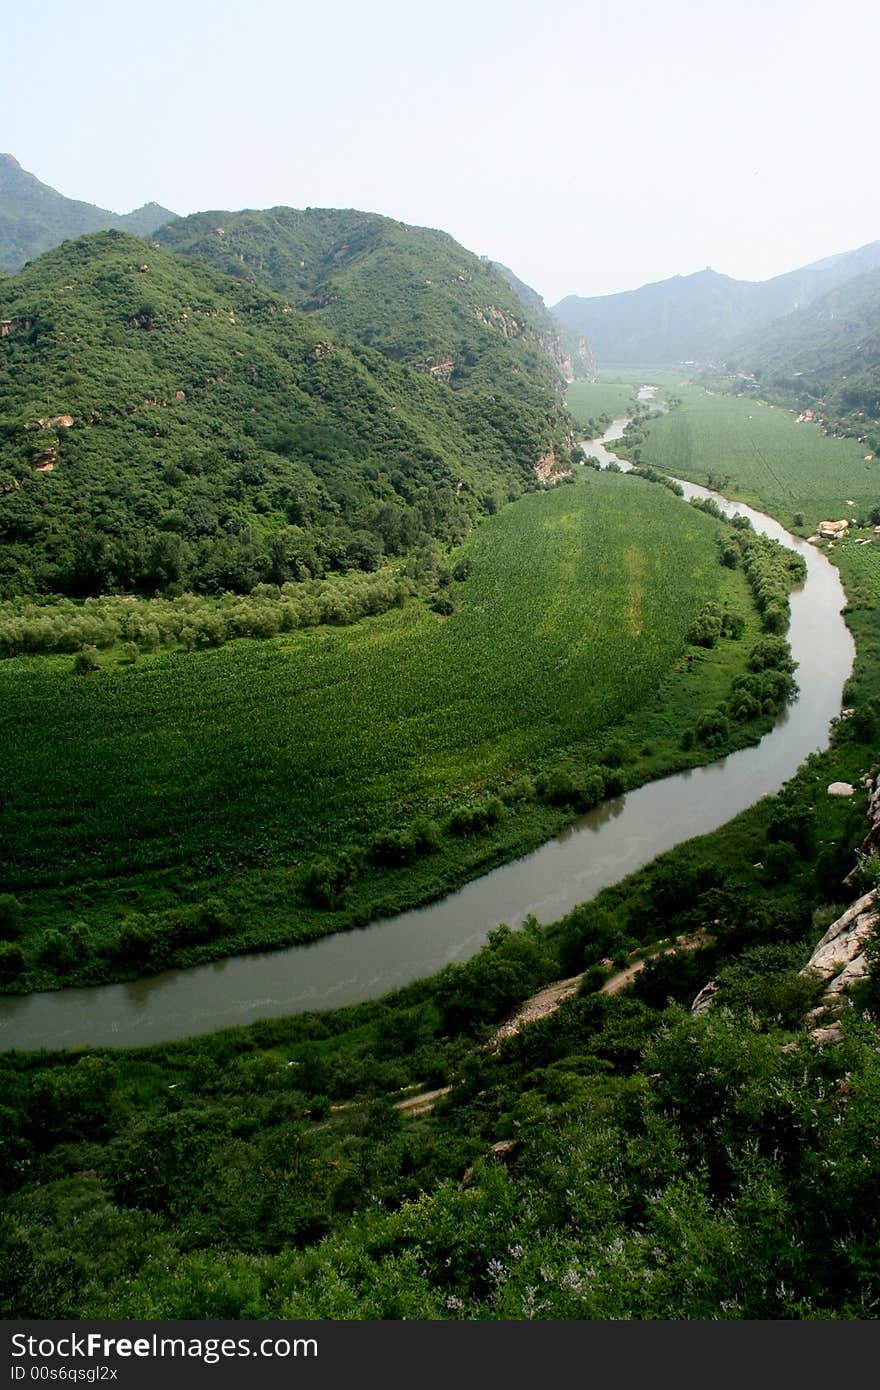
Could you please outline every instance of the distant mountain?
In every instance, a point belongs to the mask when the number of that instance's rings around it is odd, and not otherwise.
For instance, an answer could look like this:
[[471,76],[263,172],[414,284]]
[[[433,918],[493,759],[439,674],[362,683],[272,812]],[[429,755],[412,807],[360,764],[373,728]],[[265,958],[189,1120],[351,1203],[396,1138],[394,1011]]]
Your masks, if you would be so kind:
[[562,324],[554,317],[537,291],[523,282],[511,269],[496,261],[489,261],[490,265],[506,280],[518,297],[531,327],[540,337],[547,352],[555,362],[566,381],[592,378],[596,372],[596,361],[589,342],[581,333]]
[[779,319],[760,331],[731,343],[724,354],[729,367],[757,377],[762,393],[777,392],[846,424],[852,432],[861,433],[860,421],[880,421],[880,267],[839,285],[808,306]]
[[28,261],[66,240],[93,231],[115,228],[129,231],[136,235],[146,236],[177,215],[153,202],[125,215],[120,215],[87,203],[67,198],[22,168],[11,154],[0,154],[0,271],[15,272]]
[[[385,555],[401,555],[432,540],[460,539],[476,516],[538,482],[536,464],[543,455],[568,445],[550,363],[531,341],[499,278],[476,263],[469,289],[484,316],[467,311],[456,288],[437,286],[440,327],[424,315],[417,325],[425,354],[436,354],[438,337],[475,354],[458,368],[463,380],[456,390],[339,332],[322,312],[299,313],[287,298],[242,276],[232,277],[113,229],[66,241],[0,285],[0,598],[29,593],[248,591],[257,583],[319,577],[325,570],[374,569]],[[417,282],[394,274],[380,255],[370,296],[355,274],[344,283],[353,301],[348,317],[370,312],[384,283],[391,303]],[[396,319],[378,321],[377,336],[387,344]],[[461,258],[447,247],[457,287]],[[417,237],[412,261],[423,268]]]
[[558,320],[587,335],[600,362],[660,363],[692,360],[706,362],[718,359],[732,340],[761,329],[774,320],[803,308],[838,286],[880,265],[880,240],[854,251],[837,255],[762,282],[738,281],[708,268],[688,276],[678,276],[619,294],[587,298],[568,296],[551,310]]
[[432,380],[439,393],[455,396],[476,430],[490,426],[517,462],[530,468],[563,440],[568,421],[563,405],[564,383],[557,363],[514,290],[494,268],[441,231],[412,226],[380,215],[352,210],[277,207],[266,211],[206,212],[176,220],[156,232],[156,242],[181,257],[196,258],[246,282],[281,292],[317,326],[344,333]]

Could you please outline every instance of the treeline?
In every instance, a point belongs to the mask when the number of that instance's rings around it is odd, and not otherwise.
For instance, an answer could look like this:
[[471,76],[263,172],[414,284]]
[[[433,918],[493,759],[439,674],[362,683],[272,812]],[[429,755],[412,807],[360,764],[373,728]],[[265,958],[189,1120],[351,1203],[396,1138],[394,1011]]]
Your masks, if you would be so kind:
[[331,580],[258,586],[244,598],[230,593],[215,599],[188,594],[175,598],[136,599],[128,596],[109,596],[85,600],[81,605],[65,598],[37,602],[23,599],[0,602],[0,656],[11,657],[24,654],[80,652],[83,648],[106,649],[121,641],[127,644],[130,658],[165,647],[180,646],[188,649],[219,646],[236,637],[266,638],[320,624],[346,625],[404,604],[416,590],[416,580],[400,572],[385,569],[372,574],[354,573]]

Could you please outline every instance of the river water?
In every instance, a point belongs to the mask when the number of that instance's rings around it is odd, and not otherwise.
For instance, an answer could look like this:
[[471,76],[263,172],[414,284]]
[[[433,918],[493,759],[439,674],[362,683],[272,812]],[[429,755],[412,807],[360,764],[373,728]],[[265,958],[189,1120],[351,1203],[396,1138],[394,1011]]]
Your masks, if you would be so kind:
[[[97,1046],[144,1046],[308,1010],[333,1008],[375,998],[477,952],[500,921],[519,927],[529,914],[548,924],[684,840],[714,830],[762,797],[779,789],[810,753],[826,747],[831,721],[840,714],[842,687],[852,668],[855,647],[841,615],[845,599],[837,571],[818,550],[789,534],[773,519],[686,482],[685,497],[713,497],[728,514],[745,514],[757,529],[804,555],[808,578],[791,597],[790,640],[801,694],[759,744],[704,767],[656,781],[596,808],[537,851],[493,871],[434,904],[302,946],[229,958],[204,966],[168,972],[131,983],[41,993],[0,1000],[0,1050]],[[622,418],[584,449],[605,464],[615,459],[607,445],[619,438],[626,421]]]

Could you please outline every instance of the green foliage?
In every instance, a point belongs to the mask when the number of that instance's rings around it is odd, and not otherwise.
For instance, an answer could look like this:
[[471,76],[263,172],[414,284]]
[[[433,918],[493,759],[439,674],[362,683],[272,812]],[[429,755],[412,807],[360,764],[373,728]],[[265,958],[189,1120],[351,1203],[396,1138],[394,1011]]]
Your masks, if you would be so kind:
[[[327,571],[375,571],[384,556],[409,553],[428,536],[455,543],[469,530],[487,493],[508,497],[534,485],[534,465],[550,446],[564,447],[565,434],[554,369],[525,331],[511,338],[473,318],[476,357],[457,390],[433,381],[393,344],[407,329],[402,306],[372,286],[373,308],[389,312],[386,353],[343,336],[367,327],[362,316],[331,328],[316,316],[295,313],[288,298],[173,257],[121,233],[107,232],[66,243],[2,284],[0,313],[12,326],[0,345],[4,514],[0,534],[0,598],[51,592],[79,598],[106,593],[250,592],[256,585],[319,578]],[[478,294],[511,292],[477,261]],[[399,248],[391,256],[388,273],[401,274]]]
[[72,669],[75,674],[82,675],[87,675],[100,669],[100,660],[96,646],[85,646],[75,656]]
[[0,896],[0,940],[15,940],[23,931],[21,905],[19,901],[14,895],[3,892]]
[[[38,632],[81,619],[116,632],[116,646],[104,647],[99,677],[71,682],[64,657],[18,657],[0,664],[0,695],[17,737],[3,742],[0,772],[7,795],[0,813],[9,887],[25,903],[33,926],[31,967],[42,986],[71,973],[81,982],[309,937],[417,902],[539,842],[579,811],[653,773],[634,751],[647,743],[646,719],[661,735],[654,766],[680,758],[677,736],[665,752],[664,681],[681,651],[692,614],[723,578],[711,525],[669,496],[619,478],[591,475],[568,490],[530,495],[485,524],[452,563],[471,562],[470,577],[455,582],[456,612],[441,624],[420,604],[397,605],[412,587],[385,571],[256,591],[246,598],[112,599],[29,607],[12,620]],[[38,960],[37,924],[66,933],[72,918],[87,919],[94,937],[66,972]],[[164,915],[208,894],[220,897],[231,925],[211,938],[180,932]],[[352,881],[300,893],[310,863],[349,854],[359,866]],[[688,674],[680,697],[690,718],[706,699],[704,680],[730,682],[713,672]],[[417,821],[447,827],[459,807],[458,832],[415,851]],[[561,768],[576,780],[570,791],[536,799],[534,781]],[[121,924],[129,911],[145,917],[151,932],[119,947]],[[485,817],[486,804],[517,805],[517,815]],[[123,641],[135,641],[143,654],[135,666],[124,660]],[[340,620],[365,609],[388,608],[347,627]],[[626,779],[607,767],[617,741]]]

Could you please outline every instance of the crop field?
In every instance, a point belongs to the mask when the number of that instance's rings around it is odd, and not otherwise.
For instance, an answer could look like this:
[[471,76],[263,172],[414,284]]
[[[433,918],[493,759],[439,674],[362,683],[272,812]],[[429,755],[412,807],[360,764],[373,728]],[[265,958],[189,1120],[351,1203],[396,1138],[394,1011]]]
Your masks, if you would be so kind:
[[569,384],[567,395],[568,407],[577,425],[583,429],[589,420],[606,414],[612,417],[621,417],[629,413],[636,401],[637,386],[632,384],[621,384],[601,380],[596,382],[576,381]]
[[854,440],[828,438],[810,423],[798,423],[790,411],[738,397],[709,394],[694,386],[678,391],[686,406],[648,424],[641,458],[671,473],[734,494],[764,507],[790,527],[799,511],[805,520],[796,529],[807,535],[821,520],[866,515],[880,499],[880,461],[864,459],[869,450]]
[[[273,944],[350,924],[357,914],[301,907],[302,878],[315,856],[357,853],[377,831],[403,831],[427,817],[443,830],[444,847],[415,866],[406,897],[422,899],[546,837],[565,819],[556,809],[505,813],[493,847],[467,837],[450,845],[444,830],[457,807],[508,794],[512,786],[592,738],[592,761],[603,762],[601,742],[625,717],[663,705],[658,691],[685,647],[685,634],[694,616],[730,577],[718,563],[717,523],[644,480],[592,473],[552,493],[528,495],[483,525],[462,551],[473,567],[467,580],[451,585],[456,610],[444,619],[417,602],[346,628],[318,627],[263,642],[235,641],[218,650],[156,653],[131,666],[112,655],[91,675],[74,675],[70,656],[19,657],[0,663],[1,878],[21,903],[28,932],[82,921],[102,940],[117,929],[121,915],[203,900],[208,892],[236,904],[235,940]],[[398,905],[374,887],[363,912]]]

